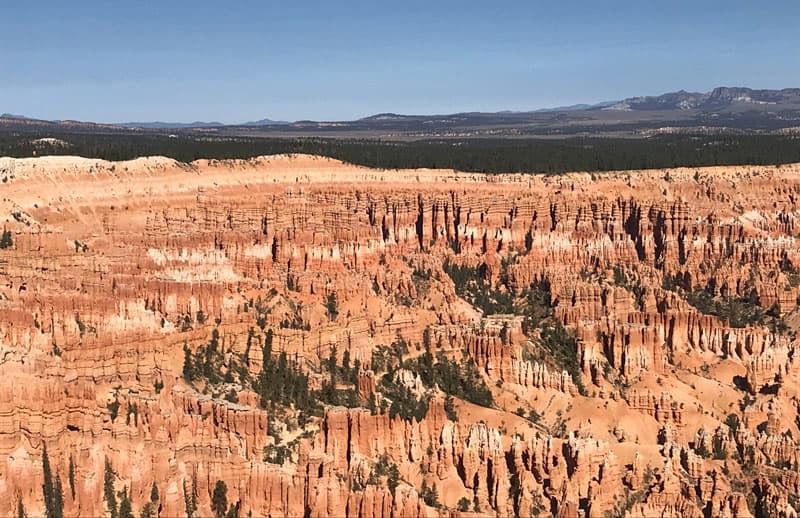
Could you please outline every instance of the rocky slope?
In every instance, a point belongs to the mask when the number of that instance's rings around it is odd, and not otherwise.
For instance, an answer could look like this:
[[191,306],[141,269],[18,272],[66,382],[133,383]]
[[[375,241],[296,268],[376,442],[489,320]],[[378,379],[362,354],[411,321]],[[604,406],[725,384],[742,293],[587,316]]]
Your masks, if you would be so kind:
[[214,490],[224,481],[231,516],[728,516],[797,516],[800,390],[795,335],[800,279],[798,228],[800,166],[711,168],[549,176],[464,174],[451,171],[375,171],[310,156],[275,156],[246,161],[198,161],[186,165],[159,157],[114,163],[76,158],[0,159],[2,238],[0,248],[0,515],[13,515],[21,503],[30,517],[45,514],[47,483],[60,482],[65,516],[101,516],[127,500],[136,515],[209,516],[219,507]]

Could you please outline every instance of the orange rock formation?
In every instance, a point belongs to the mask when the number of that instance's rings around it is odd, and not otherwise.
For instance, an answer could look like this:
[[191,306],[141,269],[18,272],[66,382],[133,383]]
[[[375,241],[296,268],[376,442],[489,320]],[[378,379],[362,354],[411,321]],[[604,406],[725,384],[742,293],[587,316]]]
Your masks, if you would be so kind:
[[[215,483],[222,480],[239,516],[627,516],[736,517],[797,515],[800,389],[795,334],[800,278],[800,166],[703,168],[553,176],[468,174],[442,170],[376,171],[311,156],[275,156],[243,161],[197,161],[187,165],[158,157],[115,163],[77,158],[1,159],[0,214],[14,244],[0,251],[0,511],[1,516],[13,515],[21,501],[29,516],[44,515],[43,449],[63,487],[65,516],[102,516],[110,512],[104,497],[104,463],[111,463],[114,491],[126,490],[137,516],[157,486],[152,515],[185,517],[190,494],[196,491],[196,516],[210,516]],[[422,347],[472,365],[491,392],[491,406],[480,406],[425,384],[420,372],[397,370],[397,382],[430,403],[420,420],[389,413],[381,372],[371,370],[376,351],[399,341],[410,346],[405,358],[421,358]],[[241,380],[257,378],[267,360],[261,351],[269,330],[273,351],[307,376],[312,391],[326,388],[326,362],[333,351],[360,366],[352,384],[361,405],[326,406],[320,415],[302,419],[291,404],[275,409]],[[528,327],[524,313],[488,316],[461,297],[444,264],[474,266],[484,282],[520,302],[533,284],[546,291],[554,317],[576,341],[574,370],[565,369],[547,355],[535,354],[541,331]],[[213,334],[219,339],[224,379],[216,383],[183,379],[185,351],[203,351]]]

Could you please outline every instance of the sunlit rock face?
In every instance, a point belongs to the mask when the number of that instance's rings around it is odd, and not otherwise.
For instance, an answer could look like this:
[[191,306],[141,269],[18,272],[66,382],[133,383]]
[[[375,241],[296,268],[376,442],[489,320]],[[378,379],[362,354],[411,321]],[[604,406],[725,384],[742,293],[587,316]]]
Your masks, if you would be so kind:
[[[117,163],[68,157],[0,161],[9,180],[0,187],[0,216],[5,237],[0,248],[0,515],[45,514],[44,486],[60,479],[65,516],[102,516],[110,512],[106,489],[152,516],[213,516],[215,486],[224,481],[226,504],[235,516],[433,516],[796,516],[798,490],[798,363],[795,335],[800,276],[797,205],[800,201],[800,167],[735,167],[552,176],[467,174],[441,170],[376,171],[311,156],[275,156],[243,161],[198,161],[187,165],[157,157]],[[46,447],[49,480],[42,466]]]

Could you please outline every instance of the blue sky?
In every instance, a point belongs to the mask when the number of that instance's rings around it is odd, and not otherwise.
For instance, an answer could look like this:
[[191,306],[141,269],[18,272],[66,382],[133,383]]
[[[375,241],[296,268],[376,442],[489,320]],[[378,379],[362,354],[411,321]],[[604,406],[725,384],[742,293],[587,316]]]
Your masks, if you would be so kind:
[[381,1],[270,2],[266,1],[89,1],[63,2],[4,0],[0,36],[0,111],[50,119],[75,119],[108,122],[163,120],[237,122],[262,118],[336,120],[356,118],[380,112],[437,113],[534,109],[583,102],[595,102],[682,89],[704,91],[720,85],[769,88],[800,87],[800,1],[563,1],[559,2]]

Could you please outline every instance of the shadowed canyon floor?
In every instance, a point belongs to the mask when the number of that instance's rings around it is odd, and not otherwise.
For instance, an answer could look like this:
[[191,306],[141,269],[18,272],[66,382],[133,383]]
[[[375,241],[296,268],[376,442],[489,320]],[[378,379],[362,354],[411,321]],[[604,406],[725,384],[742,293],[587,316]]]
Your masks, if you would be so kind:
[[[244,161],[198,161],[187,164],[157,157],[117,163],[71,157],[0,160],[0,402],[0,516],[15,515],[20,502],[30,517],[43,515],[47,505],[63,505],[64,516],[104,516],[125,502],[137,516],[213,516],[219,509],[234,516],[548,516],[705,517],[796,516],[800,479],[798,464],[800,373],[795,341],[800,291],[800,165],[704,168],[552,176],[468,174],[442,170],[377,171],[312,156],[274,156]],[[48,487],[60,488],[62,503],[51,504]]]

